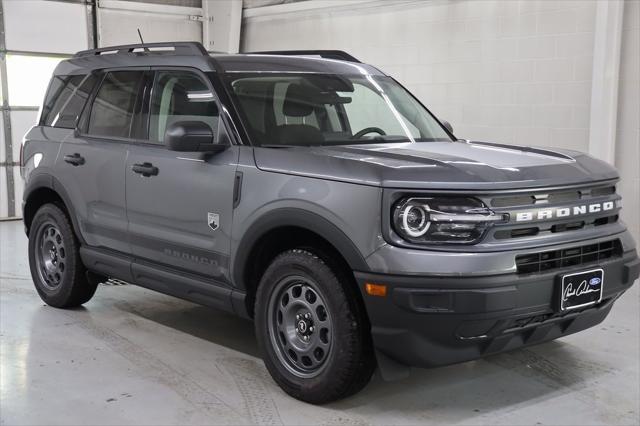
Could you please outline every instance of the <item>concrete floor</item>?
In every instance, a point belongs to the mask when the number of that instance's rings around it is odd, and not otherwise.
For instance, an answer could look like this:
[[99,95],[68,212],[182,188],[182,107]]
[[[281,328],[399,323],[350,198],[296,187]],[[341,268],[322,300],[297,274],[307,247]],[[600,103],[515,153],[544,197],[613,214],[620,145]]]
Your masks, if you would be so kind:
[[0,424],[346,424],[350,425],[385,424],[640,424],[639,392],[639,295],[637,283],[616,305],[608,320],[593,329],[557,341],[473,362],[432,370],[415,370],[409,379],[388,384],[375,377],[363,392],[347,400],[321,407],[304,404],[287,396],[274,384],[258,356],[251,323],[216,311],[130,285],[102,285],[93,299],[81,309],[59,310],[45,306],[37,296],[28,271],[26,244],[21,222],[0,222]]

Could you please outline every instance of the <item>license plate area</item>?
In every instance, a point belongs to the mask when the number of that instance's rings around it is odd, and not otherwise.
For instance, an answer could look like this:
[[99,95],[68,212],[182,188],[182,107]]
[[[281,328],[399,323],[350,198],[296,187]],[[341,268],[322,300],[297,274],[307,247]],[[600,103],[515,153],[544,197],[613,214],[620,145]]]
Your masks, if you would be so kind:
[[561,275],[561,281],[559,298],[560,311],[566,311],[585,307],[599,303],[602,299],[603,295],[604,273],[603,269],[599,268],[569,274]]

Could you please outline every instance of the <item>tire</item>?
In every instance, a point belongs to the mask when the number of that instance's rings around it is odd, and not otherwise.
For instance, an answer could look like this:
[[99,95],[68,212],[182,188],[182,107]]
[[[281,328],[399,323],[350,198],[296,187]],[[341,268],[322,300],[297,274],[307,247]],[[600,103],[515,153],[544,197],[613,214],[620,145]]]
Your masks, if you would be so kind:
[[56,308],[72,308],[83,304],[91,299],[97,289],[97,281],[88,280],[86,270],[80,258],[79,251],[80,246],[67,215],[59,206],[52,204],[44,204],[36,213],[30,227],[28,244],[30,269],[36,290],[45,303]]
[[340,268],[330,266],[310,251],[297,249],[287,251],[277,256],[263,274],[256,296],[255,317],[256,336],[267,368],[273,378],[284,391],[296,399],[315,404],[321,404],[344,398],[361,390],[369,381],[375,367],[368,320],[363,308],[358,300],[356,291]]

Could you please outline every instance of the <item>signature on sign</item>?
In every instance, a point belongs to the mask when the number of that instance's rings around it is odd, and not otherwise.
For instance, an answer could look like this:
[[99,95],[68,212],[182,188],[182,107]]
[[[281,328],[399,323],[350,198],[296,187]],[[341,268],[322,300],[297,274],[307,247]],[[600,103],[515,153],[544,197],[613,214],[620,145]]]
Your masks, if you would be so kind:
[[569,283],[564,290],[563,295],[563,301],[567,301],[571,297],[576,297],[587,294],[592,293],[600,293],[600,287],[594,288],[588,285],[587,280],[583,280],[574,290],[573,283]]

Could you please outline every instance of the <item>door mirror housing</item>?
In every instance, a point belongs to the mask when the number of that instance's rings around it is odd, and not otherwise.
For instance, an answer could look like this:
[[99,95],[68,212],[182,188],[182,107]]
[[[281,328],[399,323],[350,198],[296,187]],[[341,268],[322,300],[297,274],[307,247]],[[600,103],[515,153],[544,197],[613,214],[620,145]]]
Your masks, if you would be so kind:
[[202,121],[179,121],[173,123],[168,126],[165,132],[164,141],[167,148],[172,151],[183,152],[205,152],[214,153],[219,152],[225,149],[227,145],[217,144],[215,138],[213,131],[209,125]]
[[444,120],[443,119],[442,124],[451,134],[455,133],[453,132],[453,128],[452,126],[448,121]]

